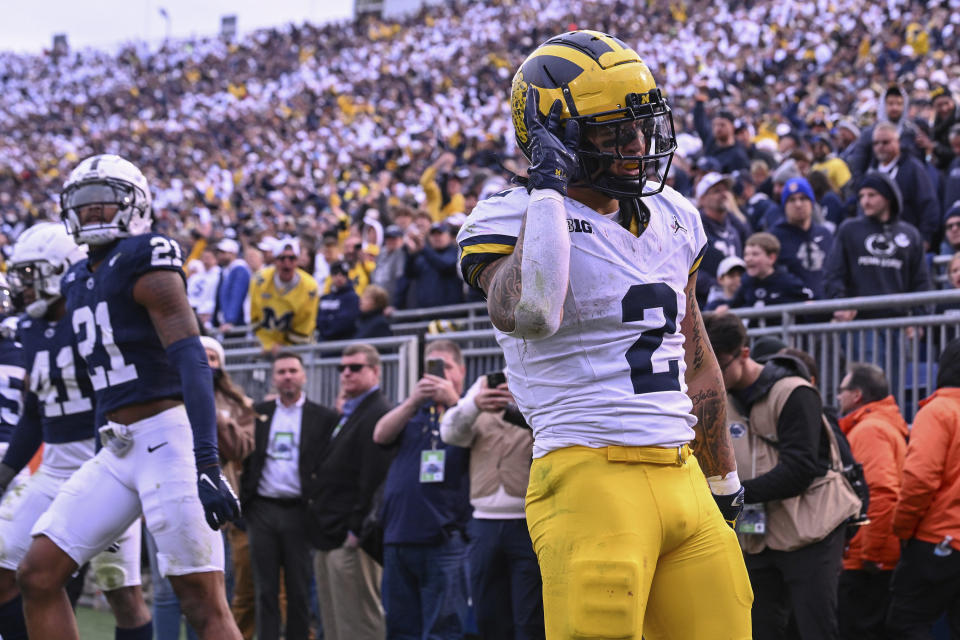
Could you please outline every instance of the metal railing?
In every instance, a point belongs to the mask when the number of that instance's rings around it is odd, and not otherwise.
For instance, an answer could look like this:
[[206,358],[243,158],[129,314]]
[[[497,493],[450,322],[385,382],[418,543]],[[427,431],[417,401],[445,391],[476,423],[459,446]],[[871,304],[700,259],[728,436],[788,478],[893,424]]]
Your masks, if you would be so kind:
[[[855,361],[872,362],[886,370],[895,397],[908,420],[915,414],[919,400],[933,392],[937,369],[936,362],[944,343],[960,334],[960,312],[884,318],[858,319],[847,322],[827,322],[835,310],[915,309],[937,305],[960,304],[960,290],[943,290],[884,297],[862,297],[733,310],[737,316],[756,325],[747,329],[752,344],[762,336],[775,336],[788,345],[805,351],[815,358],[819,371],[818,384],[826,404],[836,404],[836,391],[849,363]],[[478,304],[399,312],[406,319],[458,312],[473,329],[423,336],[426,343],[446,338],[457,343],[464,352],[468,383],[484,373],[504,368],[504,360],[488,318],[479,312]],[[383,389],[395,402],[404,399],[417,379],[420,362],[418,333],[368,341],[379,349],[384,360]],[[340,379],[335,369],[340,353],[352,341],[342,341],[292,348],[304,357],[310,385],[307,396],[317,401],[333,404]],[[227,369],[252,398],[261,399],[270,387],[270,363],[258,347],[237,349],[225,343]],[[774,319],[780,324],[762,326]],[[824,321],[808,322],[819,317]]]
[[[373,339],[362,341],[378,349],[381,359],[381,388],[385,395],[394,402],[399,402],[407,398],[418,378],[419,339],[416,335]],[[348,346],[359,341],[336,341],[321,344],[284,348],[300,355],[303,360],[307,376],[306,396],[312,400],[330,407],[334,406],[339,387],[339,375],[337,369],[342,351]],[[258,348],[225,348],[225,369],[231,377],[254,400],[259,401],[272,391],[272,361]]]

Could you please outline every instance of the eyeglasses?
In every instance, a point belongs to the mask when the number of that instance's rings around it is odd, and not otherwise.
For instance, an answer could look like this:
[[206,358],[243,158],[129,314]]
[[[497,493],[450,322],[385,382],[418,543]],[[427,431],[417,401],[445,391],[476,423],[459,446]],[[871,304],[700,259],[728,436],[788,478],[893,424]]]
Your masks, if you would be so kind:
[[282,261],[296,261],[297,257],[293,255],[280,255],[275,258],[275,260],[279,262]]
[[960,222],[952,222],[954,223],[949,223],[945,225],[945,229],[947,230],[960,229]]
[[350,364],[338,364],[337,369],[339,373],[343,373],[347,369],[354,373],[360,372],[364,367],[371,366],[367,364],[353,363]]

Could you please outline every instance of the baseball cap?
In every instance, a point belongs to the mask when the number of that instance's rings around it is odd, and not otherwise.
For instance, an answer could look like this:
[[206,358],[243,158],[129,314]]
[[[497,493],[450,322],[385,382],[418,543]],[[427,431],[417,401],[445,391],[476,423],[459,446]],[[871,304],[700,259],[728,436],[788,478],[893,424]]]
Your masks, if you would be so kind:
[[240,247],[237,241],[230,238],[224,238],[218,242],[215,248],[218,251],[236,254],[240,253]]
[[403,231],[398,225],[392,224],[388,225],[384,231],[385,238],[398,238],[403,236]]
[[717,274],[717,278],[727,275],[730,271],[736,268],[739,268],[745,271],[746,269],[746,264],[740,257],[734,256],[728,256],[721,261],[718,267]]
[[277,239],[273,244],[273,252],[278,255],[289,249],[295,256],[299,257],[300,251],[299,241],[296,238],[287,238]]
[[334,275],[338,274],[347,275],[349,274],[349,264],[345,261],[334,261],[330,266],[330,274]]
[[725,182],[728,188],[732,188],[733,184],[733,179],[729,176],[714,172],[709,172],[703,176],[696,186],[695,197],[698,202],[706,192],[713,187],[721,182]]
[[430,233],[439,232],[449,232],[451,227],[444,222],[438,222],[431,225],[430,229]]

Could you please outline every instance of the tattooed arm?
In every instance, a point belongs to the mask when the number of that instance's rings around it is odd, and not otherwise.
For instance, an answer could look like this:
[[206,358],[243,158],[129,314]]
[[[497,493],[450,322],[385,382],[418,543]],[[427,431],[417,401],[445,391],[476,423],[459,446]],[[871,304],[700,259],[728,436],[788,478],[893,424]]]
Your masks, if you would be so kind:
[[[685,355],[687,392],[693,404],[692,413],[696,416],[695,439],[692,446],[706,478],[725,479],[729,473],[736,471],[736,463],[726,420],[726,395],[721,372],[706,333],[696,297],[696,272],[689,279],[685,290],[687,309],[681,325],[681,332],[685,339]],[[714,493],[732,493],[732,491],[718,491]],[[739,480],[735,484],[739,489]]]
[[566,214],[562,196],[551,190],[533,190],[513,253],[490,264],[480,274],[479,283],[487,295],[487,305],[493,325],[504,332],[520,338],[535,339],[548,337],[558,330],[562,318],[563,302],[566,296],[569,279],[570,241],[566,223]]

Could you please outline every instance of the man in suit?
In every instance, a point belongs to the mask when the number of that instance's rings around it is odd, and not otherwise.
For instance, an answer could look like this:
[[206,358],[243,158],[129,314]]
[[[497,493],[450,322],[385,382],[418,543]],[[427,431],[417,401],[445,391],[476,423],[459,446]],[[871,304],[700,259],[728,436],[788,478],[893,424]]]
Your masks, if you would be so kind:
[[373,431],[377,421],[391,409],[389,402],[380,390],[380,358],[376,348],[359,342],[347,347],[342,354],[340,366],[340,393],[343,400],[342,414],[322,455],[312,460],[310,476],[303,489],[308,505],[308,527],[311,541],[319,551],[313,556],[318,596],[326,640],[379,640],[385,637],[384,612],[380,596],[381,567],[365,549],[361,534],[364,518],[371,510],[374,494],[385,478],[392,454],[373,442]]
[[280,636],[280,619],[278,599],[280,569],[283,568],[287,599],[286,638],[307,638],[309,634],[309,609],[310,549],[307,533],[303,487],[307,486],[309,470],[315,460],[322,456],[338,418],[337,412],[307,400],[303,392],[307,377],[300,356],[291,352],[279,352],[273,363],[273,381],[278,398],[256,405],[255,450],[245,461],[242,479],[241,501],[247,523],[255,586],[257,639],[262,640],[278,640]]

